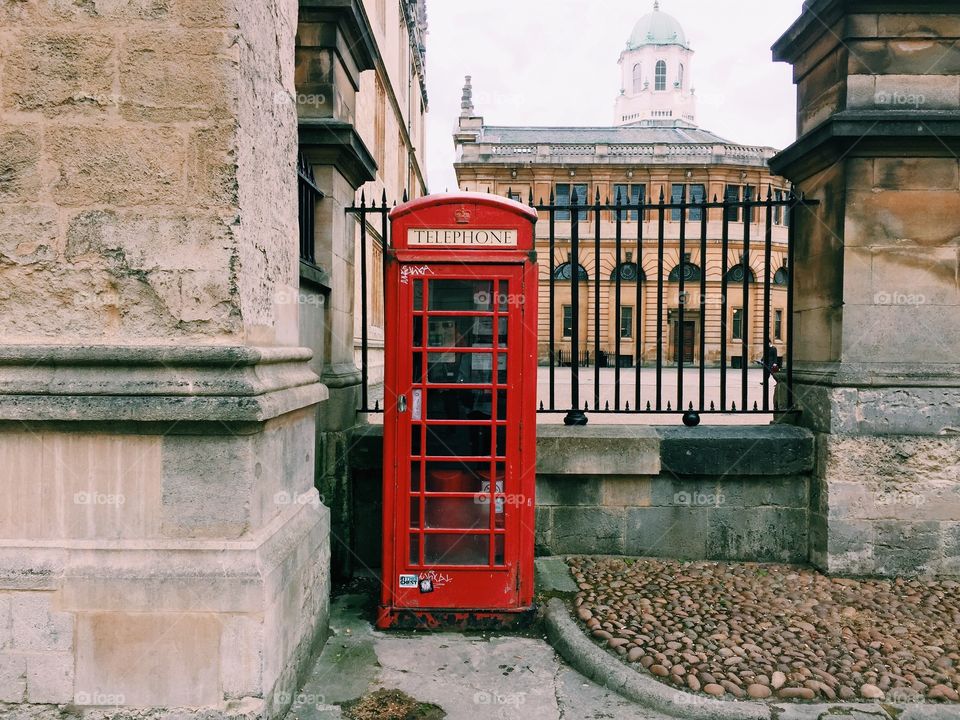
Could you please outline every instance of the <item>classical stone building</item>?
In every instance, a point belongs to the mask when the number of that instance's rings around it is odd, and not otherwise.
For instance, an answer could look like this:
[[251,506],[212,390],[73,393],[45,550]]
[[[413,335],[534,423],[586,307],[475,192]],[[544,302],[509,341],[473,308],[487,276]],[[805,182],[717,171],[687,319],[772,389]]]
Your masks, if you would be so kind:
[[[284,714],[314,654],[327,637],[332,545],[344,556],[348,435],[357,422],[359,371],[355,364],[356,226],[345,211],[364,183],[422,187],[424,3],[346,0],[65,3],[27,0],[0,4],[0,435],[0,717],[274,718]],[[298,251],[298,150],[312,192],[300,195],[301,226],[310,232]]]
[[347,477],[348,429],[358,422],[356,410],[360,407],[360,355],[361,311],[360,252],[366,255],[368,323],[371,350],[367,365],[372,386],[381,382],[383,342],[382,229],[378,223],[367,223],[365,248],[361,249],[359,224],[346,210],[365,196],[367,202],[402,198],[405,192],[415,197],[425,194],[425,116],[427,109],[425,71],[426,1],[388,2],[384,0],[301,0],[296,49],[296,76],[301,150],[325,195],[316,208],[315,263],[301,262],[300,328],[304,343],[314,350],[313,367],[330,391],[331,397],[319,416],[318,455],[323,461],[318,469],[318,489],[332,512],[334,573],[348,573],[353,560],[349,548],[356,529],[352,524],[354,498]]
[[798,421],[817,433],[818,461],[811,499],[811,561],[831,572],[886,575],[960,573],[960,244],[960,34],[956,2],[892,3],[875,0],[812,0],[801,17],[774,46],[775,59],[793,64],[798,93],[798,141],[774,159],[771,165],[820,205],[796,212],[796,398],[803,409]]
[[[785,197],[789,185],[768,171],[774,149],[735,144],[697,126],[692,64],[694,53],[679,22],[655,4],[654,10],[638,21],[619,59],[623,87],[616,101],[614,124],[609,127],[506,127],[486,124],[474,106],[470,77],[465,85],[456,148],[456,168],[460,189],[492,192],[538,202],[568,205],[574,192],[579,203],[593,204],[598,194],[603,203],[657,203],[662,192],[666,202],[763,199],[770,190],[776,200]],[[743,283],[744,213],[733,208],[728,211],[730,241],[726,265],[731,291],[724,309],[721,300],[723,211],[708,210],[707,255],[700,257],[701,210],[687,210],[685,257],[680,257],[681,210],[666,210],[664,277],[665,288],[664,337],[669,339],[664,361],[676,362],[683,332],[685,363],[720,363],[721,312],[726,312],[728,364],[741,364],[744,326],[750,359],[762,356],[765,336],[782,354],[786,339],[787,214],[777,207],[773,214],[773,251],[769,273],[773,286],[770,328],[762,328],[764,257],[756,242],[764,233],[766,212],[757,207],[748,220],[755,245],[748,259],[749,290],[746,304],[737,287]],[[586,237],[575,271],[570,252],[570,215],[560,213],[556,227],[557,244],[549,263],[548,223],[538,224],[538,254],[541,259],[541,360],[548,361],[549,317],[547,282],[551,267],[559,283],[554,311],[556,347],[569,346],[572,313],[570,280],[576,273],[582,284],[579,309],[581,350],[594,348],[593,308],[600,304],[602,351],[612,355],[619,332],[622,365],[655,361],[657,329],[658,214],[654,209],[643,212],[643,243],[638,247],[638,211],[622,211],[623,246],[619,260],[615,250],[615,211],[602,212],[600,263],[597,267],[592,246],[594,214],[581,212],[581,235]],[[687,278],[684,327],[679,326],[679,273]],[[617,273],[622,281],[622,314],[616,318],[614,296]],[[706,273],[708,294],[700,314],[699,279]],[[706,358],[700,358],[698,341],[703,323],[706,327]],[[601,294],[595,293],[594,280],[597,272],[602,282]]]

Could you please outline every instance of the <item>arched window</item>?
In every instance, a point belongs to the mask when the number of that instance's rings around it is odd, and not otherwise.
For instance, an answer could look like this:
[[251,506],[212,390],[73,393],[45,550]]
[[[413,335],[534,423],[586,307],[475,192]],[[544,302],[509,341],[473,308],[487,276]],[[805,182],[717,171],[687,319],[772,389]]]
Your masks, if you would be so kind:
[[[560,280],[571,280],[572,276],[572,266],[570,262],[566,262],[556,267],[554,274],[555,279]],[[582,265],[578,264],[578,278],[581,282],[586,281],[589,279],[587,271]]]
[[615,282],[619,274],[621,281],[628,282],[635,282],[639,278],[642,282],[646,281],[645,273],[640,269],[636,263],[630,262],[622,262],[620,266],[612,271],[610,278],[611,282]]
[[679,65],[678,80],[678,88],[683,91],[684,85],[684,66],[682,63]]
[[[701,270],[699,266],[690,262],[686,262],[682,264],[683,277],[685,281],[697,281],[701,279]],[[670,273],[668,279],[669,282],[679,282],[681,270],[681,265],[677,265]]]
[[[744,268],[743,264],[739,264],[729,269],[726,278],[728,282],[741,283],[744,281]],[[752,283],[756,283],[756,278],[752,269],[747,268],[748,278],[748,282]]]
[[633,66],[633,92],[638,93],[642,91],[642,65],[638,63]]
[[773,284],[779,286],[784,286],[788,285],[789,279],[789,273],[787,267],[781,267],[774,275],[773,280]]
[[655,80],[655,91],[661,91],[666,90],[667,70],[666,61],[660,60],[656,63]]

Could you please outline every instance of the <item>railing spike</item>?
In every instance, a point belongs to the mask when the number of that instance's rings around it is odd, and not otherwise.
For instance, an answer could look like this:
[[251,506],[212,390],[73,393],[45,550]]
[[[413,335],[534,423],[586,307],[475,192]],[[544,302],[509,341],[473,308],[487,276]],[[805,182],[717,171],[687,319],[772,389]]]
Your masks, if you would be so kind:
[[688,408],[691,412],[694,408],[693,407],[692,400],[689,404],[689,408]]
[[387,200],[387,194],[385,189],[383,189],[382,194],[382,198],[381,203],[385,208],[386,206],[388,201]]
[[599,185],[596,189],[595,198],[595,202],[598,206],[600,203],[600,198],[601,200]]
[[549,197],[549,201],[551,206],[554,205],[555,197],[554,191],[555,190],[551,189]]
[[710,405],[710,409],[711,411],[715,411],[715,406],[714,401],[711,401]]
[[408,194],[408,189],[405,188],[403,192],[403,201],[404,203],[408,202],[409,197]]
[[529,190],[528,199],[528,205],[533,206],[534,204],[534,198],[532,189],[532,185]]
[[615,204],[619,206],[621,203],[621,193],[619,188],[617,188],[615,194]]
[[375,412],[379,412],[380,411],[380,407],[379,400],[376,400],[375,403],[375,409],[374,407]]
[[610,411],[609,400],[605,402],[605,412],[609,412]]
[[506,196],[507,198],[511,198],[513,194],[512,191],[512,186],[508,186],[508,192]]
[[665,200],[665,196],[664,187],[665,186],[661,185],[660,192],[659,201],[661,205],[664,204]]
[[753,409],[754,411],[758,411],[759,410],[758,405],[756,400],[754,403]]
[[588,404],[589,403],[585,401],[584,406],[584,412],[587,412],[589,408]]
[[671,404],[669,400],[667,403],[667,412],[671,412],[672,410]]
[[716,194],[716,192],[713,197],[713,203],[715,203],[716,204],[718,202],[718,198]]
[[361,209],[365,207],[365,194],[362,190],[361,194],[360,205]]
[[491,190],[489,186],[486,189],[486,193],[489,194],[491,194]]
[[734,412],[738,411],[737,410],[735,401],[732,401],[731,411]]
[[541,399],[539,406],[539,409],[541,412],[544,411],[544,403]]
[[630,400],[626,401],[625,410],[626,412],[630,412],[630,405],[629,401]]
[[769,201],[771,201],[773,197],[773,193],[771,184],[768,184],[768,188],[767,199]]

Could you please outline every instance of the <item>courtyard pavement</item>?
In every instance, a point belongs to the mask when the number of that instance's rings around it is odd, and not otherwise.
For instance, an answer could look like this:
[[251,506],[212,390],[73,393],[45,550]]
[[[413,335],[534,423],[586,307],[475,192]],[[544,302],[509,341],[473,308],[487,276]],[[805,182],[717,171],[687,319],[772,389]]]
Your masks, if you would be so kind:
[[331,635],[286,720],[336,720],[344,717],[339,705],[356,699],[379,688],[398,689],[423,702],[440,705],[449,720],[585,720],[589,719],[642,720],[669,720],[591,682],[565,665],[543,637],[485,633],[417,632],[378,632],[371,627],[372,606],[369,594],[346,594],[333,598],[331,609]]

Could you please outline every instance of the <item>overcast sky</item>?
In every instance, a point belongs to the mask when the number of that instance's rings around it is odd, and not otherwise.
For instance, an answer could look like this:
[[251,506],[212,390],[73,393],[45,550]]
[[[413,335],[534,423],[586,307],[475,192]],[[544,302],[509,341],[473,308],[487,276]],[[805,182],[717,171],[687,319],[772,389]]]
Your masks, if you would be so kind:
[[[621,86],[617,60],[637,20],[652,9],[654,0],[482,0],[428,0],[427,78],[429,101],[427,149],[430,192],[455,189],[453,132],[457,124],[464,75],[473,75],[475,107],[489,125],[613,125],[613,104]],[[698,97],[698,125],[736,143],[784,148],[794,140],[796,98],[789,64],[772,63],[770,47],[800,14],[802,0],[776,0],[772,2],[736,4],[718,0],[661,0],[661,9],[675,16],[683,25],[694,51],[692,83]]]

